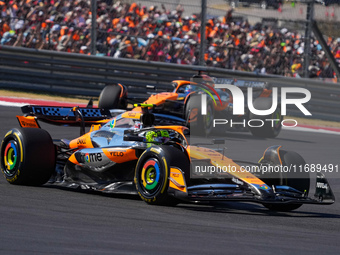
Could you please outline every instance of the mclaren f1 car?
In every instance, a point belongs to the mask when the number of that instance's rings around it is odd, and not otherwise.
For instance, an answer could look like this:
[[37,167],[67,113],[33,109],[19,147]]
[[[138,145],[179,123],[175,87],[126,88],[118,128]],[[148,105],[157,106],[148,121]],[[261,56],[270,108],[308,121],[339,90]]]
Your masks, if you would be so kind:
[[[252,103],[254,108],[260,110],[266,110],[272,108],[272,89],[268,83],[264,82],[239,80],[228,78],[212,78],[203,74],[194,75],[190,80],[176,80],[172,81],[173,92],[169,92],[153,93],[144,103],[154,105],[152,112],[172,115],[182,118],[186,120],[186,126],[191,128],[196,135],[206,135],[223,134],[227,131],[250,131],[254,136],[266,138],[273,138],[279,135],[282,125],[282,118],[280,106],[270,114],[261,116],[254,114],[249,110],[248,101],[245,100],[245,109],[244,114],[234,114],[235,99],[231,90],[225,89],[226,85],[234,87],[244,94],[248,94],[248,88],[250,88],[254,99]],[[111,85],[104,88],[100,96],[99,106],[106,109],[123,108],[127,103],[127,89],[123,86],[120,87]],[[208,95],[205,104],[205,113],[202,115],[202,94]],[[248,124],[249,121],[262,123],[261,127]],[[220,120],[219,125],[215,124],[214,119]],[[139,107],[132,110],[141,112],[141,108]],[[112,100],[112,98],[117,98],[117,100]],[[120,95],[119,101],[117,95]]]
[[[30,105],[22,107],[23,116],[17,116],[21,127],[10,129],[3,138],[0,149],[1,161],[1,169],[6,179],[10,184],[23,185],[41,185],[48,183],[73,188],[86,189],[111,193],[119,193],[138,194],[147,204],[174,205],[180,202],[243,201],[259,203],[272,210],[292,211],[304,204],[333,204],[334,196],[328,182],[323,174],[318,174],[315,194],[313,198],[308,197],[310,183],[309,174],[304,172],[275,173],[267,174],[256,171],[264,167],[282,167],[295,165],[300,166],[306,163],[298,153],[284,150],[279,145],[267,148],[259,162],[254,163],[234,160],[228,157],[218,150],[197,145],[188,145],[187,128],[181,125],[182,119],[173,116],[147,112],[151,105],[141,104],[142,112],[118,110],[110,111],[99,108],[57,107]],[[80,136],[72,140],[62,139],[52,139],[49,133],[40,127],[40,121],[56,125],[80,125]],[[254,171],[245,171],[245,165]],[[89,131],[85,132],[85,127],[89,127]],[[221,142],[216,140],[213,144]]]

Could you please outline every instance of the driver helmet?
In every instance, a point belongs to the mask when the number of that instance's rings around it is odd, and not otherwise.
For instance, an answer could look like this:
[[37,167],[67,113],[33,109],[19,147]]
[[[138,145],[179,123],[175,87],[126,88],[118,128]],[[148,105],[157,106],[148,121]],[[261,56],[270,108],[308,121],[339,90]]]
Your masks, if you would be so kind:
[[193,86],[191,85],[187,85],[185,88],[184,93],[188,94],[192,92],[193,90]]
[[170,140],[169,132],[166,130],[157,130],[153,131],[148,131],[145,136],[146,140],[146,142],[150,143],[157,144],[157,145],[162,144]]

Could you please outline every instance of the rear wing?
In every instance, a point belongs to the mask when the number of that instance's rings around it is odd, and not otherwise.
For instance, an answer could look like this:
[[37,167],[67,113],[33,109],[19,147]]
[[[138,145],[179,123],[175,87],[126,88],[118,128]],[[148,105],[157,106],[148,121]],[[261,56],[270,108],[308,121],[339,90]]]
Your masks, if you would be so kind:
[[110,111],[98,108],[82,107],[55,107],[51,106],[29,105],[21,107],[22,112],[26,117],[22,117],[18,116],[19,123],[23,127],[27,126],[27,120],[35,120],[40,120],[47,123],[55,125],[79,126],[81,122],[81,124],[85,124],[85,126],[90,126],[93,124],[103,124],[113,117]]
[[215,77],[213,78],[212,78],[215,84],[224,85],[222,84],[230,85],[234,85],[242,89],[242,88],[245,89],[249,87],[256,89],[270,89],[270,86],[268,82],[258,81],[243,80],[231,78],[219,78]]

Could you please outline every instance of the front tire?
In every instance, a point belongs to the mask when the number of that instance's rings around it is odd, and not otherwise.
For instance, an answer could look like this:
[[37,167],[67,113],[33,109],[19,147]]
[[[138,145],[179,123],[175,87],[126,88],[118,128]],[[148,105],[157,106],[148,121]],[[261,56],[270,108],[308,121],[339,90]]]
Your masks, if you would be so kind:
[[188,157],[181,151],[175,147],[165,146],[154,146],[149,148],[142,154],[137,163],[134,180],[138,194],[146,203],[153,205],[176,205],[179,201],[174,197],[168,194],[170,167],[177,167],[185,173],[189,174],[190,165]]
[[[255,136],[265,138],[274,138],[279,135],[280,132],[282,127],[282,123],[283,117],[281,114],[281,110],[279,106],[278,106],[276,110],[271,114],[266,116],[259,116],[252,113],[249,114],[249,120],[255,119],[259,119],[263,121],[263,123],[264,123],[262,127],[249,127],[250,132]],[[270,108],[272,104],[270,98],[264,98],[260,97],[255,100],[253,104],[254,104],[254,108],[258,110],[266,110]],[[268,119],[275,119],[275,121],[268,121]]]
[[186,119],[190,129],[190,134],[197,135],[210,135],[213,129],[214,109],[212,102],[209,100],[207,100],[207,110],[206,115],[202,115],[201,111],[202,107],[201,99],[201,95],[192,95],[188,100],[185,107],[185,119]]
[[1,158],[1,169],[7,181],[12,184],[38,186],[46,183],[54,172],[56,163],[55,148],[51,137],[47,131],[35,128],[14,128],[5,135],[0,148]]
[[[287,173],[276,172],[268,174],[261,179],[269,186],[274,185],[284,185],[289,186],[304,193],[307,196],[309,191],[310,185],[310,178],[308,172],[296,172],[292,171]],[[297,166],[304,166],[306,163],[302,156],[295,152],[291,151],[279,150],[281,160],[283,166],[296,166],[295,170],[300,168]],[[303,205],[301,204],[264,204],[265,207],[271,210],[276,211],[291,211],[297,209]],[[294,169],[294,167],[291,168]]]

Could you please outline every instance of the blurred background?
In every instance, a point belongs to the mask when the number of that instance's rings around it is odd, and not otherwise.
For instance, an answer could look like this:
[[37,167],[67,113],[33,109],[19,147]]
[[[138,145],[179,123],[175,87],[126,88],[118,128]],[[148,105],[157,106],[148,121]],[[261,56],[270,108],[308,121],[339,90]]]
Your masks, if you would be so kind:
[[240,71],[278,75],[288,77],[300,77],[320,79],[330,82],[338,82],[340,54],[340,34],[339,29],[340,11],[339,0],[296,1],[274,0],[202,0],[198,1],[180,0],[167,1],[163,0],[140,1],[124,0],[120,1],[108,0],[2,0],[0,4],[1,12],[0,35],[0,44],[4,45],[92,55],[114,58],[128,58],[138,60],[156,61],[186,65],[202,65]]

